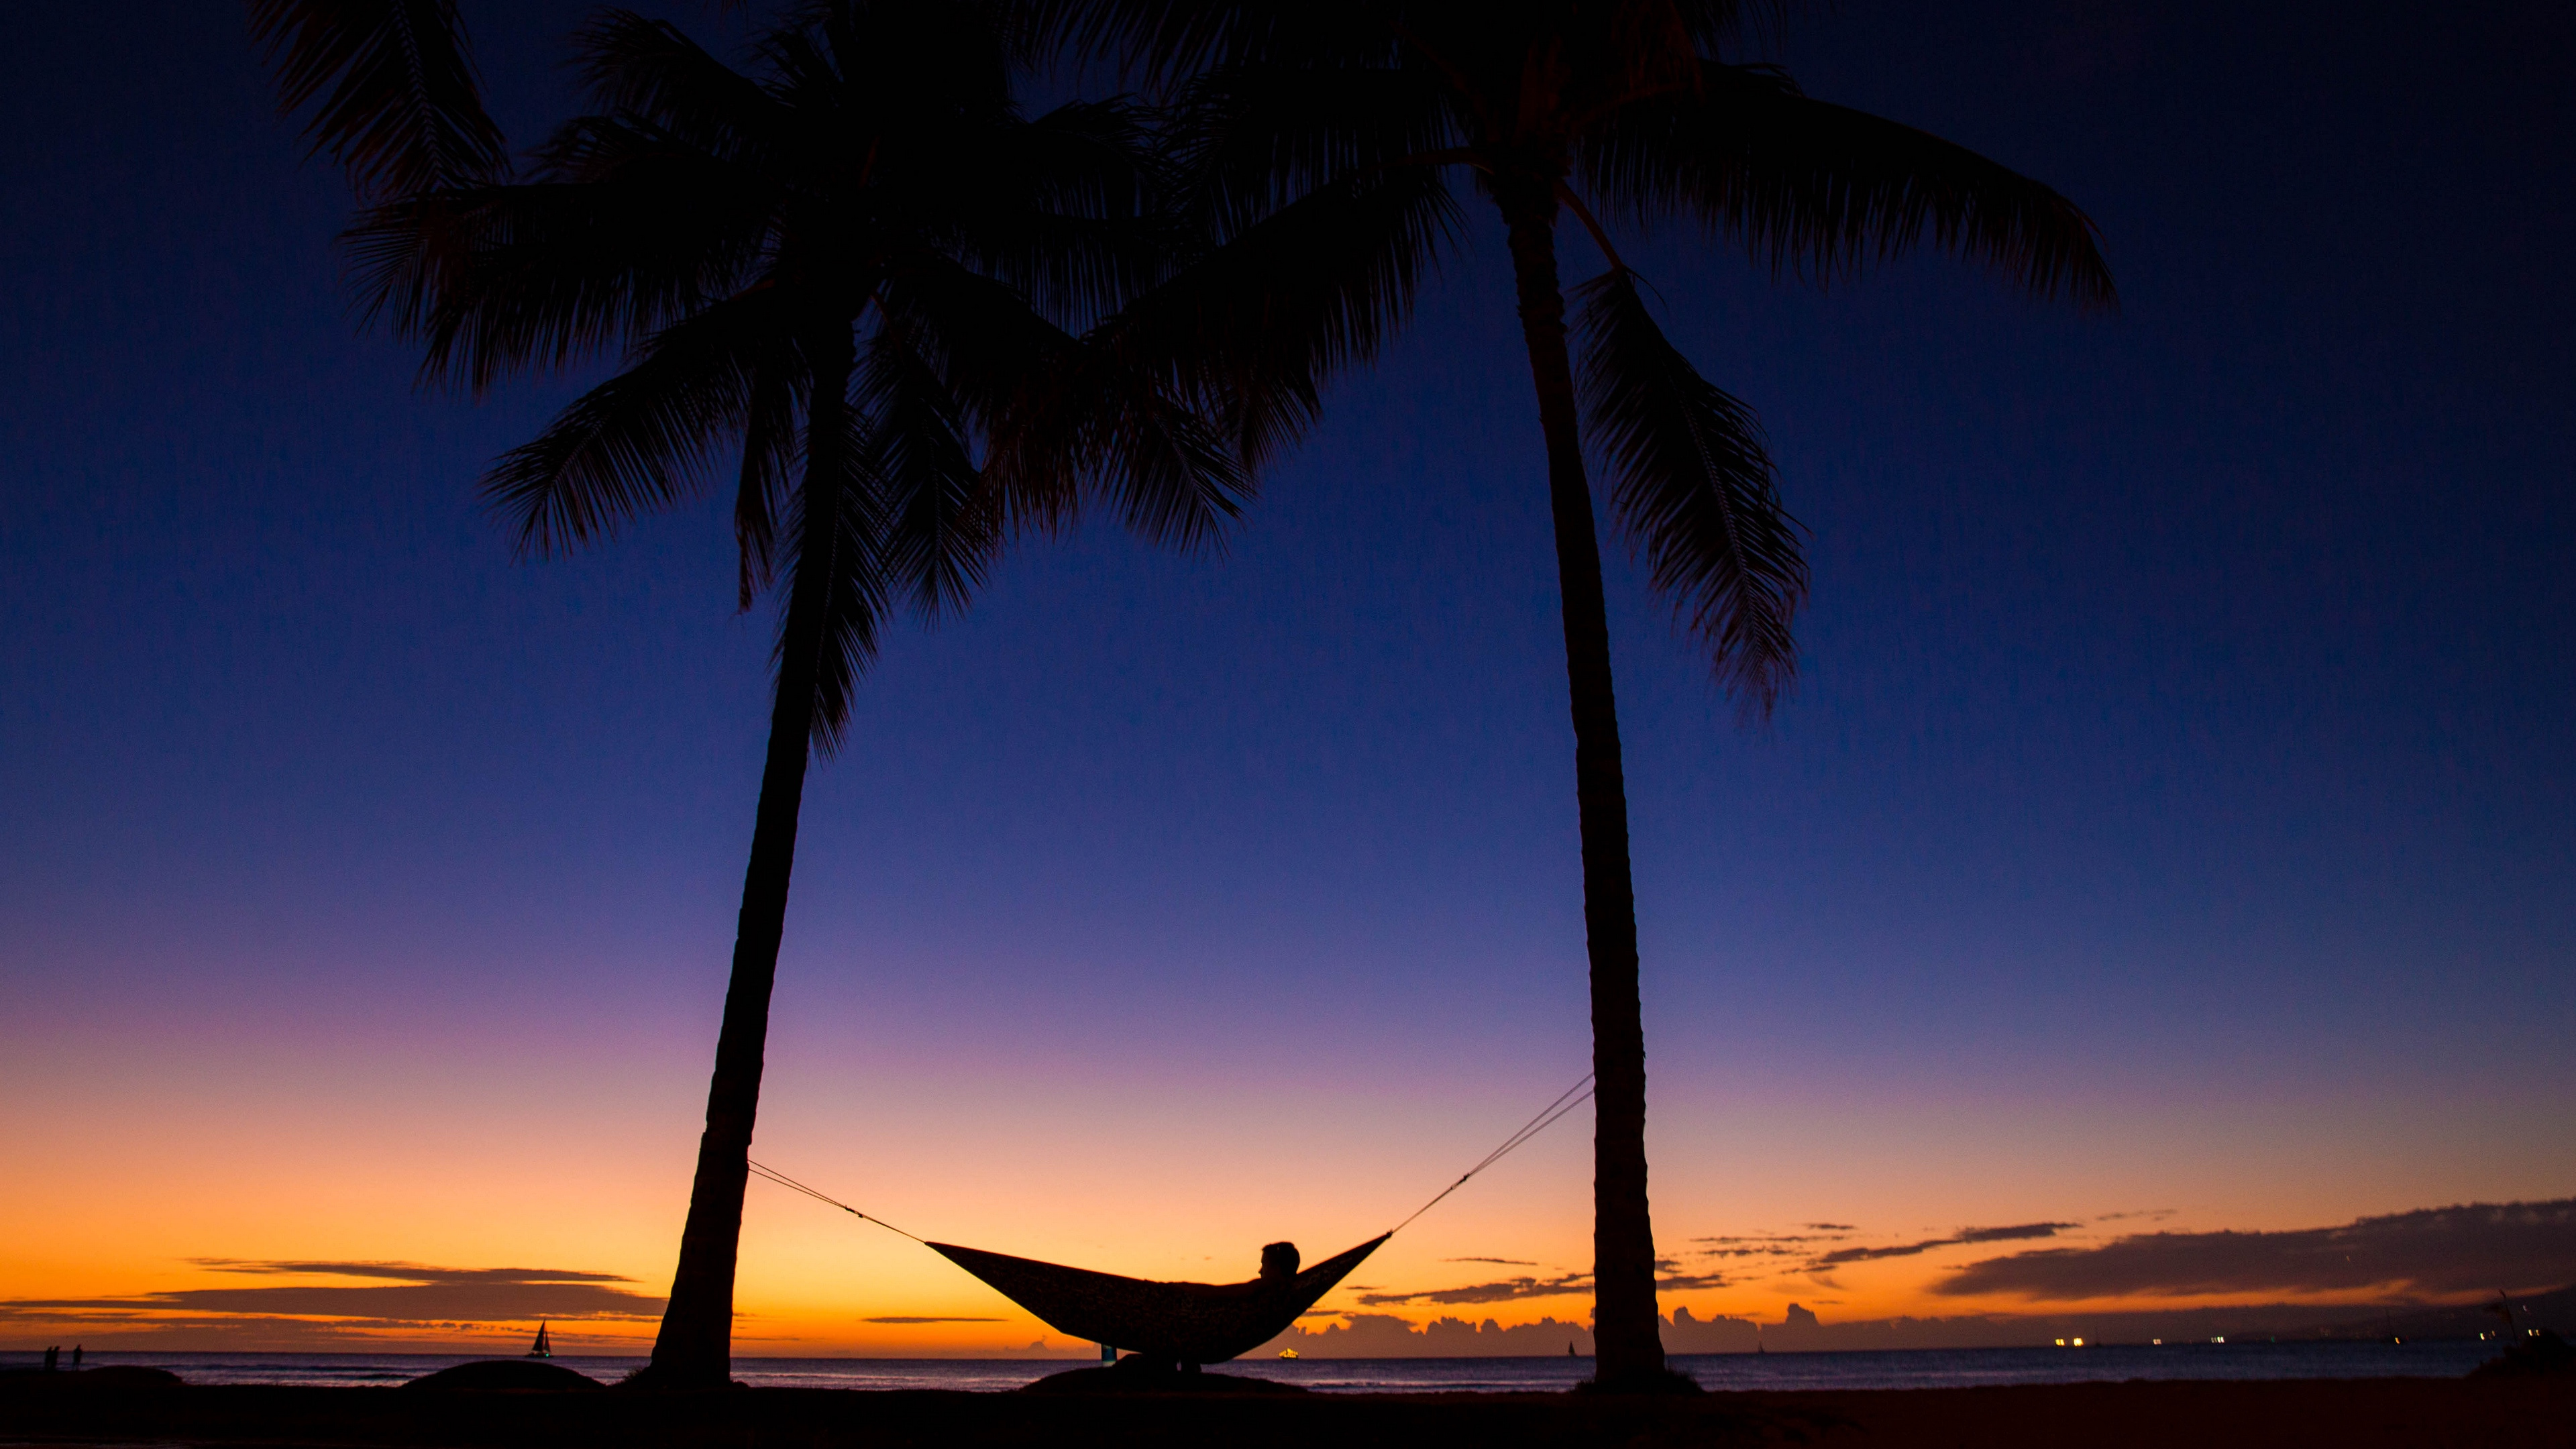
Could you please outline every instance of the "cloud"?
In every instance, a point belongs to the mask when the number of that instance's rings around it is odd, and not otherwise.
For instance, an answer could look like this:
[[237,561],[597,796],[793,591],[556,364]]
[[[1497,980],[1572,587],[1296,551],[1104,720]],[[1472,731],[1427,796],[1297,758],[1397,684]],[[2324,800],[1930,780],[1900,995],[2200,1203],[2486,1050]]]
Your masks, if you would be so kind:
[[876,1316],[867,1318],[865,1322],[884,1325],[924,1325],[958,1323],[994,1323],[1007,1321],[997,1317],[919,1316]]
[[467,1285],[517,1285],[547,1283],[624,1283],[634,1281],[622,1275],[566,1269],[496,1268],[473,1269],[449,1268],[398,1261],[247,1260],[224,1258],[191,1258],[189,1264],[222,1272],[276,1276],[331,1276],[394,1280],[414,1284]]
[[632,1281],[616,1274],[552,1268],[449,1268],[403,1262],[195,1259],[196,1266],[253,1277],[352,1278],[371,1280],[362,1285],[307,1283],[183,1289],[124,1296],[0,1300],[0,1318],[97,1321],[108,1326],[138,1328],[203,1327],[233,1321],[274,1325],[295,1320],[330,1319],[343,1328],[462,1328],[490,1322],[577,1321],[640,1321],[658,1318],[664,1299],[614,1286]]
[[[1359,1299],[1361,1306],[1452,1306],[1504,1302],[1556,1296],[1589,1295],[1593,1290],[1593,1274],[1576,1272],[1553,1277],[1527,1276],[1439,1290],[1361,1292]],[[1729,1286],[1732,1280],[1722,1273],[1684,1274],[1672,1259],[1658,1259],[1657,1288],[1664,1291],[1685,1291]],[[1493,1262],[1493,1259],[1458,1259],[1449,1261]],[[1333,1310],[1317,1310],[1318,1314],[1330,1316]]]
[[2472,1204],[2361,1218],[2340,1227],[2271,1232],[2161,1232],[2123,1236],[2099,1247],[2039,1250],[1969,1264],[1932,1288],[1946,1297],[2001,1293],[2054,1302],[2133,1295],[2177,1296],[2265,1291],[2319,1292],[2398,1287],[2420,1294],[2452,1294],[2576,1282],[2576,1198],[2532,1203]]
[[[1480,1324],[1445,1315],[1421,1326],[1387,1314],[1351,1313],[1331,1316],[1346,1320],[1317,1327],[1295,1326],[1254,1351],[1256,1356],[1291,1347],[1306,1359],[1555,1355],[1578,1343],[1584,1352],[1591,1352],[1591,1332],[1585,1323],[1544,1317],[1536,1323],[1504,1327],[1489,1317]],[[1746,1325],[1746,1346],[1751,1346],[1750,1326]]]
[[[1816,1243],[1842,1241],[1850,1235],[1847,1231],[1704,1236],[1691,1239],[1692,1243],[1714,1245],[1692,1250],[1697,1256],[1727,1258],[1771,1257],[1776,1258],[1806,1257]],[[1840,1229],[1843,1225],[1823,1224],[1805,1226]]]
[[1506,1266],[1538,1266],[1536,1263],[1524,1260],[1517,1260],[1495,1257],[1458,1257],[1441,1260],[1445,1262],[1460,1263],[1479,1263]]
[[1910,1244],[1839,1249],[1818,1256],[1807,1265],[1811,1269],[1829,1269],[1843,1264],[1917,1255],[1939,1247],[2052,1237],[2060,1231],[2078,1226],[2072,1223],[2042,1222],[1999,1227],[1965,1229],[1951,1236],[1918,1241]]
[[1590,1293],[1593,1287],[1591,1273],[1572,1273],[1553,1278],[1521,1277],[1449,1289],[1408,1292],[1378,1292],[1359,1295],[1363,1306],[1424,1305],[1460,1305],[1504,1302],[1522,1299]]
[[2075,1223],[2043,1222],[1992,1228],[1972,1228],[1963,1230],[1949,1241],[1964,1244],[1976,1244],[2052,1237],[2060,1231],[2077,1227]]
[[1855,1225],[1824,1222],[1802,1224],[1802,1226],[1812,1231],[1823,1232],[1847,1232],[1858,1231]]

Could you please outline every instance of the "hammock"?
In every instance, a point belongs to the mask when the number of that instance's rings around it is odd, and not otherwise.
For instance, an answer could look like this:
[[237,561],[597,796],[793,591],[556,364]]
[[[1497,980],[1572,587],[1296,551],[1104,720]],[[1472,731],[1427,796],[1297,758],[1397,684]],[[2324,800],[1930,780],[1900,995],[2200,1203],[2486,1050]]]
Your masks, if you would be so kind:
[[1281,1334],[1383,1243],[1479,1173],[1591,1097],[1589,1073],[1489,1154],[1388,1232],[1291,1276],[1220,1285],[1136,1279],[926,1240],[754,1161],[747,1164],[751,1173],[924,1244],[1017,1303],[1059,1333],[1133,1351],[1155,1361],[1192,1366],[1227,1361]]
[[1131,1350],[1154,1362],[1191,1364],[1220,1363],[1253,1350],[1283,1332],[1391,1236],[1389,1232],[1290,1276],[1224,1285],[1141,1280],[935,1242],[928,1245],[1062,1334]]

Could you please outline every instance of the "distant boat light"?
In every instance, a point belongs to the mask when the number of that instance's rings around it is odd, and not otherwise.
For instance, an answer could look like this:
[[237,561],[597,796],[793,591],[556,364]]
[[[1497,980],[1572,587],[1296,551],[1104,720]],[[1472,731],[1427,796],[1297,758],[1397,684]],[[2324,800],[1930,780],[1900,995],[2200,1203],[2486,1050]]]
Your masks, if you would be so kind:
[[2073,1346],[2080,1347],[2084,1345],[2084,1338],[2078,1337],[2072,1340]]

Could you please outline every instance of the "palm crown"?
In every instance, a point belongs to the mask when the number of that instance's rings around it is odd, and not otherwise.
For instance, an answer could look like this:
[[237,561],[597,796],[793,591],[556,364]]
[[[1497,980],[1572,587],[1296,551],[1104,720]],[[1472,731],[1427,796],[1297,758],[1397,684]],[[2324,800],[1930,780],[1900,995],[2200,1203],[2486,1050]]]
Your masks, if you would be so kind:
[[1607,226],[1681,222],[1746,249],[1772,270],[1824,280],[1925,241],[1993,263],[2035,292],[2108,305],[2115,295],[2089,220],[2054,190],[1924,132],[1805,96],[1781,69],[1717,59],[1749,6],[1664,0],[1432,0],[1212,3],[1183,0],[1047,0],[1045,22],[1076,43],[1121,55],[1177,97],[1204,236],[1224,247],[1160,301],[1169,325],[1192,335],[1209,403],[1235,417],[1241,445],[1265,452],[1313,418],[1321,374],[1366,358],[1408,313],[1412,292],[1466,233],[1453,178],[1461,174],[1516,227],[1574,214],[1611,264],[1574,292],[1574,369],[1594,453],[1610,471],[1610,511],[1729,686],[1764,711],[1795,670],[1790,621],[1807,584],[1795,526],[1783,512],[1754,412],[1706,381],[1663,336]]
[[[427,371],[480,389],[516,369],[562,367],[619,348],[625,365],[492,470],[487,488],[529,546],[542,552],[590,540],[706,485],[720,450],[731,453],[745,605],[773,571],[831,560],[817,727],[827,740],[846,714],[849,682],[891,593],[934,611],[962,603],[1011,525],[1059,522],[1089,492],[1107,494],[1147,534],[1183,543],[1205,539],[1234,511],[1244,480],[1211,433],[1147,377],[1067,328],[1105,317],[1155,266],[1136,118],[1118,103],[1073,104],[1024,118],[1010,96],[1006,36],[971,10],[843,6],[765,40],[758,80],[725,66],[671,26],[612,11],[583,36],[584,67],[601,109],[560,128],[526,182],[439,190],[377,207],[351,233],[365,300],[427,346]],[[791,487],[800,457],[814,478]]]

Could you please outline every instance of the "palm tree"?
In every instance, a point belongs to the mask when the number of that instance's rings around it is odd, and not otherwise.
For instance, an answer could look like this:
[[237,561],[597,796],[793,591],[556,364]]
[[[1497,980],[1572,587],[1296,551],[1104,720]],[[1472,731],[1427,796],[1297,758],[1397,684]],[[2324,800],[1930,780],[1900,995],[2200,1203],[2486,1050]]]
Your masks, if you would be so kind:
[[527,550],[542,554],[601,540],[638,515],[698,496],[720,449],[731,456],[743,608],[775,580],[785,596],[769,740],[717,1054],[680,1258],[646,1383],[685,1389],[726,1383],[741,1210],[805,775],[812,750],[835,745],[885,612],[906,599],[931,615],[961,606],[1013,530],[1058,526],[1088,499],[1103,498],[1148,537],[1186,545],[1213,536],[1247,486],[1220,440],[1131,358],[1068,330],[1102,320],[1154,273],[1160,233],[1146,211],[1148,173],[1138,119],[1121,103],[1072,103],[1031,118],[1013,100],[1014,35],[981,8],[834,0],[767,34],[751,76],[726,66],[670,25],[606,11],[578,41],[596,111],[560,128],[523,182],[455,181],[448,171],[364,214],[349,236],[367,306],[427,348],[426,374],[482,389],[508,374],[621,350],[623,367],[494,466],[485,487]]
[[[2033,292],[2109,306],[2114,292],[2089,219],[2053,190],[1926,133],[1804,96],[1782,70],[1721,60],[1744,18],[1738,0],[1040,0],[1053,39],[1127,63],[1183,106],[1183,150],[1198,177],[1197,222],[1213,249],[1159,297],[1144,320],[1197,360],[1193,385],[1223,409],[1246,457],[1276,448],[1314,418],[1325,374],[1368,357],[1404,321],[1419,283],[1463,235],[1458,176],[1494,208],[1508,248],[1545,446],[1572,714],[1596,1073],[1595,1272],[1598,1387],[1628,1391],[1678,1385],[1662,1366],[1645,1148],[1645,1062],[1623,772],[1584,432],[1608,476],[1608,511],[1727,687],[1751,714],[1767,713],[1795,670],[1792,618],[1808,586],[1798,527],[1784,512],[1754,413],[1704,379],[1659,330],[1604,221],[1688,223],[1771,266],[1821,279],[1925,241],[1990,263]],[[1571,214],[1607,259],[1606,271],[1575,288],[1571,329],[1557,255],[1557,225]]]

